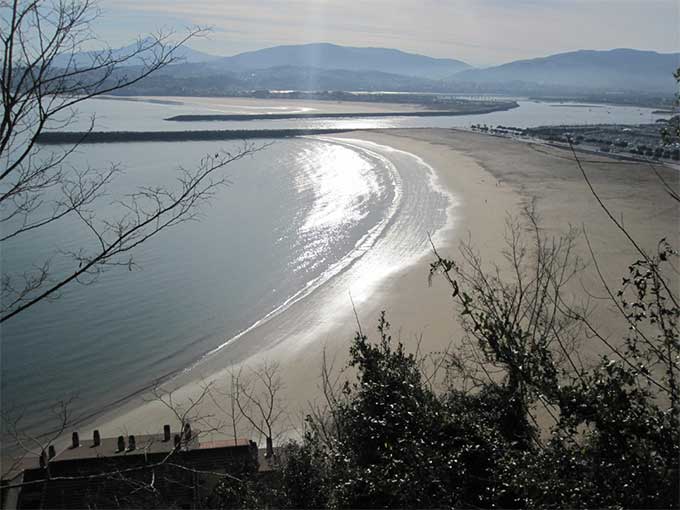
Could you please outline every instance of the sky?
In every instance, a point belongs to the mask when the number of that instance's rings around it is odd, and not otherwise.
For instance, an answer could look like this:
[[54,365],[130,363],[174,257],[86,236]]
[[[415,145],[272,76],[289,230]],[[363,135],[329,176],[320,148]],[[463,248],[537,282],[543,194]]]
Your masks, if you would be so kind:
[[128,44],[136,37],[163,28],[181,31],[193,25],[211,26],[209,37],[193,40],[188,44],[195,49],[222,56],[278,45],[326,42],[352,46],[388,47],[431,56],[460,59],[479,67],[580,49],[632,48],[668,52],[680,51],[680,0],[225,0],[100,0],[101,16],[94,27],[100,37],[113,47]]

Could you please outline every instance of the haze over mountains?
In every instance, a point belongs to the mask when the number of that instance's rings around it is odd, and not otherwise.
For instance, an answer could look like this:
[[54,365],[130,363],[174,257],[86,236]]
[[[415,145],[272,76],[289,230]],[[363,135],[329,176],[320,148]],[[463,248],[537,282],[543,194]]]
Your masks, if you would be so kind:
[[[359,48],[320,43],[289,46],[278,46],[227,57],[219,57],[202,53],[185,46],[179,48],[176,55],[184,61],[165,68],[161,72],[126,90],[127,94],[182,95],[221,95],[236,91],[267,89],[308,90],[331,90],[487,93],[531,94],[618,93],[637,93],[648,95],[670,96],[677,90],[673,72],[680,64],[680,53],[668,54],[630,49],[619,49],[603,51],[583,50],[518,61],[483,69],[477,69],[460,60],[435,58],[384,48]],[[93,58],[92,52],[75,55],[75,61],[80,64]],[[114,50],[118,56],[132,51],[134,46]]]
[[346,47],[325,43],[287,46],[279,46],[240,54],[222,59],[219,63],[231,69],[246,70],[263,69],[281,66],[304,67],[328,70],[371,71],[434,79],[441,79],[449,77],[461,71],[473,68],[469,64],[453,59],[439,59],[400,51],[395,49]]
[[680,53],[670,54],[661,54],[656,52],[625,49],[616,49],[607,51],[583,50],[528,60],[522,60],[486,69],[467,70],[456,75],[452,79],[469,82],[486,83],[521,82],[552,86],[582,87],[596,89],[604,89],[637,90],[649,92],[673,92],[674,86],[673,71],[680,66]]
[[[100,53],[107,53],[109,50],[102,51],[89,51],[79,52],[72,54],[63,54],[57,55],[53,61],[53,65],[57,67],[75,67],[80,68],[91,65],[97,58]],[[129,65],[143,65],[144,59],[153,56],[151,51],[143,52],[139,52],[140,45],[150,47],[154,42],[150,39],[146,39],[120,48],[115,48],[110,50],[110,55],[113,59],[120,59],[129,57],[135,53],[140,53],[129,59]],[[186,45],[181,45],[174,51],[173,55],[179,62],[186,63],[204,63],[220,59],[221,57],[211,55],[194,49]]]

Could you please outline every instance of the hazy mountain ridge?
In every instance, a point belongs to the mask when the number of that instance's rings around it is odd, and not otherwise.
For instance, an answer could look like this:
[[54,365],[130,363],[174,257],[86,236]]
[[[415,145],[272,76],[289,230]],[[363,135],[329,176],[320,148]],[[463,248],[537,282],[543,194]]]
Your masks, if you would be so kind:
[[221,71],[217,69],[207,70],[205,66],[187,65],[170,67],[125,89],[125,95],[214,95],[219,96],[241,91],[266,90],[347,90],[370,91],[393,90],[412,92],[445,92],[447,88],[445,83],[402,75],[371,71],[328,70],[309,67],[281,66],[258,70],[237,72]]
[[[434,58],[383,48],[354,48],[322,43],[293,46],[281,46],[243,53],[229,57],[216,57],[182,46],[176,51],[182,62],[162,69],[151,77],[127,90],[128,94],[146,94],[171,95],[180,92],[184,95],[218,94],[261,89],[398,91],[409,92],[468,93],[524,95],[581,95],[587,93],[617,93],[671,96],[678,89],[672,74],[680,63],[680,53],[672,54],[626,49],[601,51],[583,50],[518,61],[483,69],[475,69],[460,60]],[[115,56],[128,54],[136,47],[132,45],[114,51]],[[76,53],[75,62],[93,58],[93,53]]]
[[[51,64],[58,68],[75,67],[80,68],[91,65],[96,61],[99,56],[108,56],[109,50],[103,50],[82,51],[71,54],[61,54],[56,56]],[[153,57],[153,50],[147,50],[139,53],[140,44],[150,47],[153,43],[149,38],[138,43],[133,43],[124,47],[116,48],[110,50],[110,56],[114,59],[119,59],[130,58],[126,65],[135,66],[144,64],[144,59]],[[186,45],[179,45],[173,53],[173,57],[177,60],[177,64],[184,63],[205,63],[220,59],[221,57],[208,54],[194,49]]]
[[361,71],[371,71],[433,79],[443,78],[473,67],[459,60],[435,58],[401,51],[394,49],[366,47],[367,48],[341,46],[327,43],[314,43],[314,44],[279,46],[244,53],[224,58],[218,63],[232,70],[253,70],[284,66],[330,70]]
[[667,54],[629,49],[615,49],[606,51],[582,50],[533,59],[517,61],[489,68],[468,70],[452,75],[450,80],[478,83],[496,83],[521,82],[550,86],[579,87],[592,89],[639,90],[661,92],[673,92],[676,86],[672,73],[680,64],[680,53]]
[[257,89],[331,90],[386,90],[392,88],[411,91],[432,89],[434,84],[431,80],[404,75],[371,70],[322,69],[315,67],[278,66],[241,73],[239,76],[248,88]]

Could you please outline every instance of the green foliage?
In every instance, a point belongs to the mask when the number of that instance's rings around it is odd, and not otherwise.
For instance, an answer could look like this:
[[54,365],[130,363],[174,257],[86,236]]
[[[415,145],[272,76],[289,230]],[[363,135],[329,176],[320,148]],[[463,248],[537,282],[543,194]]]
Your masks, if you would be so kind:
[[613,298],[630,333],[593,364],[585,367],[574,354],[584,330],[596,339],[600,338],[581,310],[565,303],[560,290],[580,265],[571,262],[572,235],[548,243],[535,228],[533,251],[525,250],[520,228],[510,228],[508,258],[514,271],[488,270],[471,251],[465,251],[467,272],[455,262],[438,257],[432,273],[443,273],[451,286],[469,336],[465,345],[473,357],[454,352],[446,359],[444,385],[437,390],[424,370],[423,359],[406,351],[402,343],[392,338],[384,311],[379,318],[377,342],[358,332],[350,349],[350,364],[357,376],[330,399],[327,414],[308,417],[305,438],[300,445],[291,445],[282,469],[281,506],[387,508],[391,507],[512,508],[677,508],[680,444],[678,421],[679,313],[675,294],[663,275],[676,254],[663,239],[655,256],[635,262]]
[[[417,358],[406,352],[401,342],[395,342],[389,334],[389,325],[383,312],[378,324],[379,340],[373,345],[365,335],[357,334],[350,350],[350,365],[357,369],[357,381],[344,386],[342,396],[333,412],[335,433],[331,441],[323,440],[320,431],[324,425],[309,416],[309,430],[303,443],[288,460],[284,476],[294,493],[305,496],[305,500],[291,499],[291,506],[322,506],[376,508],[409,507],[471,507],[512,506],[515,500],[497,475],[505,453],[512,450],[512,445],[498,429],[505,411],[506,394],[472,396],[452,391],[443,396],[437,395],[426,382]],[[307,491],[313,486],[328,498],[324,501]],[[291,476],[298,469],[301,475]]]
[[[467,325],[487,366],[500,368],[500,376],[481,383],[484,388],[499,386],[521,402],[518,411],[524,412],[535,434],[550,432],[544,443],[537,441],[535,447],[522,447],[517,467],[504,478],[522,497],[522,505],[530,508],[561,507],[608,507],[671,508],[678,505],[678,491],[680,448],[679,404],[680,340],[678,325],[680,310],[675,292],[666,274],[673,271],[672,260],[678,256],[664,238],[653,257],[641,251],[642,258],[631,265],[618,293],[608,290],[623,322],[628,325],[628,334],[618,342],[607,339],[588,321],[587,314],[565,303],[560,290],[569,259],[560,255],[571,244],[563,239],[551,244],[559,249],[548,249],[535,226],[534,272],[525,272],[520,258],[509,256],[515,280],[500,279],[501,270],[484,271],[479,260],[467,256],[472,272],[464,272],[453,262],[438,258],[432,270],[443,272],[453,288]],[[590,366],[583,366],[575,352],[579,337],[564,334],[579,331],[578,324],[583,325],[589,336],[603,343],[609,352]],[[539,407],[554,420],[549,431],[536,425]],[[509,250],[513,254],[525,245],[514,227]],[[543,333],[527,335],[528,331],[541,331],[544,324],[563,325],[561,329],[543,327]],[[535,315],[524,313],[527,307],[537,311]]]
[[222,478],[212,490],[202,505],[207,508],[227,509],[232,508],[257,508],[265,506],[268,501],[272,500],[272,493],[268,486],[264,485],[258,474],[258,462],[254,458],[245,463],[239,463],[235,465],[230,463],[224,466],[226,472],[231,476]]
[[459,448],[451,448],[451,444],[461,435],[456,423],[450,420],[445,408],[424,385],[414,356],[405,352],[401,342],[394,346],[388,333],[389,325],[382,313],[378,328],[380,336],[378,345],[370,344],[365,336],[358,335],[350,350],[352,366],[358,367],[358,383],[344,388],[347,399],[340,411],[341,426],[345,432],[339,445],[345,456],[349,476],[345,483],[345,504],[354,507],[387,507],[457,505],[462,495],[466,475],[462,457],[470,453],[463,443]]
[[280,467],[280,491],[279,500],[280,506],[291,508],[323,508],[328,506],[328,490],[326,478],[328,472],[325,468],[323,452],[317,447],[317,442],[309,438],[300,444],[291,442],[282,449],[281,455],[282,461]]
[[242,508],[260,508],[266,506],[268,502],[272,499],[272,494],[269,488],[261,484],[254,475],[250,475],[238,480],[227,479],[221,482],[214,490],[208,499],[206,507],[219,509]]

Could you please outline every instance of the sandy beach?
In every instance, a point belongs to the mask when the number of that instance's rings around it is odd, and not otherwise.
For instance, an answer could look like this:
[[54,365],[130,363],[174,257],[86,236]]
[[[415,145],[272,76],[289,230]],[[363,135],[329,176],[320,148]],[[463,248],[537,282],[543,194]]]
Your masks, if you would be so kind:
[[[437,247],[442,255],[456,259],[459,243],[470,238],[487,261],[500,261],[504,243],[505,222],[508,215],[518,216],[526,205],[534,198],[546,235],[559,235],[572,226],[585,228],[606,278],[615,285],[636,256],[633,248],[614,227],[594,199],[570,153],[556,148],[456,130],[432,129],[357,132],[334,136],[375,142],[417,155],[434,168],[441,184],[456,197],[452,225],[437,236]],[[428,286],[428,270],[433,255],[425,254],[409,267],[390,273],[369,293],[354,292],[352,288],[347,288],[347,297],[323,314],[308,313],[307,301],[320,298],[314,293],[239,340],[230,351],[230,355],[245,360],[245,366],[256,366],[266,360],[279,362],[288,421],[282,428],[294,430],[312,402],[319,398],[321,361],[324,352],[340,367],[346,362],[349,346],[357,327],[350,297],[351,293],[363,331],[373,335],[380,310],[387,310],[393,334],[413,350],[419,345],[422,352],[437,351],[456,344],[463,335],[447,288],[439,278]],[[666,236],[675,247],[680,245],[678,226],[680,210],[668,197],[661,183],[645,164],[614,161],[600,156],[583,155],[585,168],[601,198],[624,223],[642,246],[654,250],[658,240]],[[172,416],[167,407],[144,396],[80,429],[88,436],[95,427],[105,436],[159,431],[164,423],[172,423]],[[181,406],[199,394],[204,384],[213,383],[219,390],[229,379],[229,362],[219,352],[209,362],[197,368],[189,380],[174,391],[173,401]],[[604,294],[592,264],[579,275],[578,284],[596,297]],[[617,334],[616,325],[606,307],[598,304],[593,317],[609,334]],[[218,405],[227,401],[216,393],[217,398],[203,400],[200,411],[201,415],[222,415]],[[659,167],[663,177],[677,189],[679,172],[675,169]],[[582,237],[577,250],[588,261],[590,256]]]

